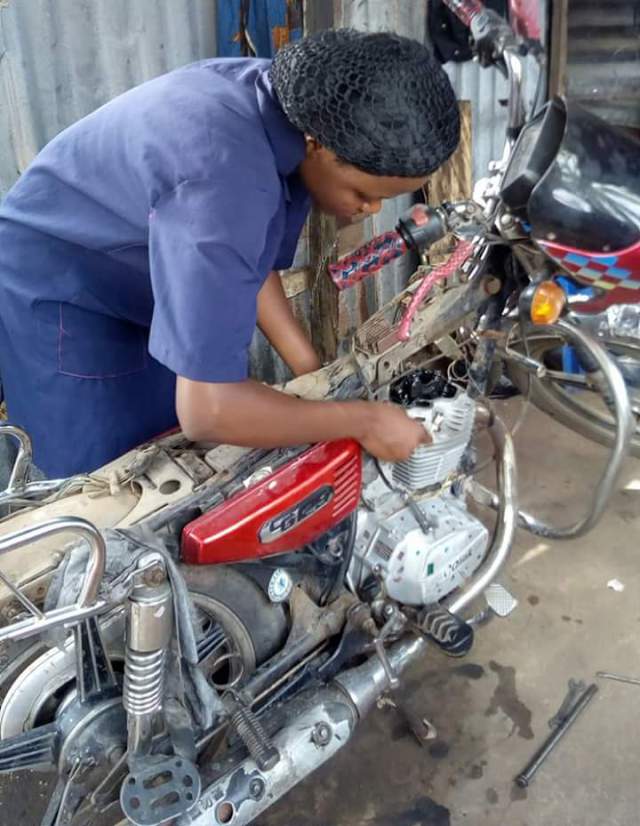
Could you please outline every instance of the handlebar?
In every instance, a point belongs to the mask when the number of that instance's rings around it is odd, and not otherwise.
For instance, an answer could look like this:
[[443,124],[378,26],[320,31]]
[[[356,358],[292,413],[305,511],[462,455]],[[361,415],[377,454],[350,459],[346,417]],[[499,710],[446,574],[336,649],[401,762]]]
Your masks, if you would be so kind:
[[443,238],[449,230],[447,214],[443,207],[434,208],[424,204],[415,204],[401,217],[395,230],[379,235],[356,250],[328,267],[331,278],[339,289],[344,289],[352,286],[364,278],[377,272],[389,262],[403,255],[410,249],[420,254],[430,247],[433,243]]
[[409,247],[398,230],[387,232],[375,237],[352,253],[344,257],[334,264],[330,264],[328,268],[329,273],[336,286],[341,290],[352,286],[361,280],[377,272],[389,262],[404,255]]

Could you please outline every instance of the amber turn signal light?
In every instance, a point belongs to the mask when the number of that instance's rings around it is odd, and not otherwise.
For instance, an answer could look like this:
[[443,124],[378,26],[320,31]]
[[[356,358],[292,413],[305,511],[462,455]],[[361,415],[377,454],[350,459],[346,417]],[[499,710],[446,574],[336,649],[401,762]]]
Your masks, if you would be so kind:
[[536,286],[531,298],[530,307],[530,317],[532,322],[537,325],[547,325],[555,323],[560,317],[566,305],[566,295],[562,288],[553,281],[548,280],[540,283]]

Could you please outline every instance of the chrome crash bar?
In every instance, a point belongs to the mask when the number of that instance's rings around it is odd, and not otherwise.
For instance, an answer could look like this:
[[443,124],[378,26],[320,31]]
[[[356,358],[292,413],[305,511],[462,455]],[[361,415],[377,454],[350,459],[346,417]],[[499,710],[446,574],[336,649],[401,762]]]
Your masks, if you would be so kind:
[[[610,355],[592,336],[567,321],[561,320],[552,325],[536,326],[535,331],[542,334],[547,333],[557,335],[560,331],[567,343],[586,352],[597,365],[600,376],[606,385],[605,392],[612,408],[616,423],[616,436],[607,463],[595,489],[591,503],[585,516],[574,524],[561,528],[548,525],[527,512],[519,511],[518,516],[519,525],[537,536],[552,539],[572,539],[586,534],[600,519],[614,490],[617,478],[628,452],[628,448],[635,429],[635,423],[627,388],[620,370]],[[474,497],[498,511],[501,507],[500,496],[474,482]],[[522,366],[533,371],[540,366],[534,361],[513,352],[513,358]],[[507,359],[511,357],[511,351],[507,350],[502,354]],[[524,337],[529,328],[523,330]]]
[[104,539],[96,527],[84,519],[62,517],[0,537],[0,567],[3,554],[28,545],[36,541],[65,533],[73,534],[89,542],[90,555],[81,591],[75,604],[43,612],[11,582],[0,572],[0,580],[12,593],[31,616],[17,621],[0,628],[0,641],[24,639],[62,625],[70,624],[99,613],[105,608],[106,602],[97,599],[98,590],[104,574],[106,554]]
[[[498,492],[496,495],[498,515],[492,542],[485,556],[483,563],[474,576],[459,592],[444,600],[443,604],[451,613],[458,613],[483,593],[488,586],[492,584],[507,561],[514,542],[517,524],[517,479],[515,450],[511,436],[503,422],[486,407],[479,406],[476,420],[487,424],[489,433],[495,450]],[[474,496],[477,483],[472,482],[469,488],[470,495]]]

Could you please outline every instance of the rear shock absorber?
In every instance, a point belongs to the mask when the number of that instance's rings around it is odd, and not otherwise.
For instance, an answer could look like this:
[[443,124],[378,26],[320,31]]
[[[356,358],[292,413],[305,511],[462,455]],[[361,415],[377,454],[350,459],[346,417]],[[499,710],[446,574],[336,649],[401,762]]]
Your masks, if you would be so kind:
[[127,610],[126,653],[125,658],[123,704],[128,716],[128,750],[130,759],[150,753],[155,715],[162,709],[165,675],[165,659],[170,644],[173,625],[173,608],[172,591],[161,556],[154,554],[141,557],[140,566],[147,569],[152,562],[152,567],[144,573],[130,595]]

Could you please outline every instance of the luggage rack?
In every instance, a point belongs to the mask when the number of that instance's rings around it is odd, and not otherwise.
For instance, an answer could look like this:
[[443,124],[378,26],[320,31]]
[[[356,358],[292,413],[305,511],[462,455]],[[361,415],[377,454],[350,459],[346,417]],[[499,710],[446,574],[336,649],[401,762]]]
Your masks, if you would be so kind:
[[[104,539],[96,527],[86,520],[74,517],[62,517],[0,537],[0,580],[31,616],[21,618],[0,628],[0,642],[22,640],[60,626],[75,624],[84,619],[97,615],[107,608],[106,601],[97,598],[98,590],[103,577],[105,568],[106,550]],[[33,542],[63,533],[74,534],[88,542],[90,549],[90,555],[83,583],[75,604],[46,611],[41,610],[14,584],[1,571],[3,555]]]
[[15,425],[0,423],[0,438],[10,438],[18,442],[18,452],[9,479],[6,489],[0,492],[0,507],[8,506],[17,501],[40,498],[56,491],[66,483],[68,479],[42,479],[32,482],[28,481],[29,470],[32,466],[32,459],[33,455],[31,439],[25,430]]

